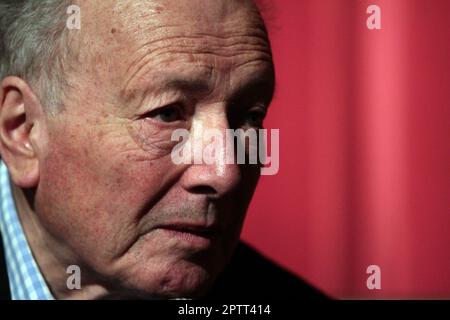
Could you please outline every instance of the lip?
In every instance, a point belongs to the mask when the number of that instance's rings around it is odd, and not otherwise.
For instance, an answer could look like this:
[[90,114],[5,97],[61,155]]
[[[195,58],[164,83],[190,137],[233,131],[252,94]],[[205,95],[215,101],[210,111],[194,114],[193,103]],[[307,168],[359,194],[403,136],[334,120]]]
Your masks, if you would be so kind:
[[167,236],[171,238],[187,244],[189,247],[202,248],[206,248],[212,245],[214,238],[216,238],[219,233],[218,227],[214,225],[207,226],[198,224],[188,223],[171,223],[157,226],[156,228],[164,232]]

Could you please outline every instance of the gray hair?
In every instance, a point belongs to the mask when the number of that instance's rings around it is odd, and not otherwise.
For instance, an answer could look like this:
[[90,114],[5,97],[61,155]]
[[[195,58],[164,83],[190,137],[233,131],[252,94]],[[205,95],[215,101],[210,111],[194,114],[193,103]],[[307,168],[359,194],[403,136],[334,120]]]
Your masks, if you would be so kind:
[[64,98],[64,90],[67,85],[65,74],[65,62],[70,52],[69,47],[68,34],[66,30],[67,8],[74,1],[66,0],[0,0],[0,79],[10,76],[16,76],[25,79],[38,97],[45,111],[49,113],[55,113],[61,105]]

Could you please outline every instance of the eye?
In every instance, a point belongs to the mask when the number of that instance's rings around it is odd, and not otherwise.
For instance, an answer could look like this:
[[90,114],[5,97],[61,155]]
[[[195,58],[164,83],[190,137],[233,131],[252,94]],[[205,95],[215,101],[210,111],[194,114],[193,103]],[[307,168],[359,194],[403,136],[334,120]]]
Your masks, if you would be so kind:
[[246,116],[246,124],[252,127],[262,127],[264,119],[265,119],[266,113],[264,110],[259,109],[255,109],[249,111]]
[[148,113],[146,116],[158,121],[166,123],[170,123],[178,121],[185,119],[184,118],[183,108],[181,104],[177,103],[175,103],[154,110]]

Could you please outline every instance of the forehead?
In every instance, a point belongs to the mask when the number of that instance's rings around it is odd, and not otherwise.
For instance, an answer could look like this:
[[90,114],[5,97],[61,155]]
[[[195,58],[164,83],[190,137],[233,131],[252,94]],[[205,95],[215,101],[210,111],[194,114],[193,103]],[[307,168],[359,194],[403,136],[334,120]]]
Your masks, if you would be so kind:
[[[256,6],[251,0],[139,0],[115,2],[112,9],[118,20],[123,19],[124,25],[143,27],[147,26],[154,27],[173,24],[174,25],[185,25],[211,31],[211,26],[217,26],[230,23],[238,22],[242,28],[245,24],[252,25],[261,23],[259,12]],[[142,24],[143,20],[148,23]]]
[[[208,78],[219,83],[239,82],[243,74],[262,73],[270,73],[272,61],[269,43],[263,22],[256,7],[251,1],[237,0],[144,0],[134,1],[103,2],[99,5],[89,6],[86,14],[88,21],[87,44],[95,44],[88,50],[98,72],[105,71],[110,81],[118,81],[123,91],[131,90],[145,79],[154,81],[162,77],[173,77],[174,73],[182,74],[184,78]],[[98,58],[107,56],[107,59]]]

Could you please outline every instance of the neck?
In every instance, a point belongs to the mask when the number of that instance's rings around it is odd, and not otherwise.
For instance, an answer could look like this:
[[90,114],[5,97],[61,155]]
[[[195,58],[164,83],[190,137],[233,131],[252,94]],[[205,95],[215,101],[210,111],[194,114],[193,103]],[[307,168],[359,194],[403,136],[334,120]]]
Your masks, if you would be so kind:
[[[39,268],[53,295],[57,299],[101,299],[113,295],[107,289],[88,272],[88,268],[81,268],[82,264],[71,251],[49,234],[39,220],[23,190],[12,184],[12,190],[19,218],[25,233],[30,248]],[[67,280],[72,275],[67,273],[67,268],[71,265],[76,265],[80,266],[81,272],[81,289],[68,289]]]

